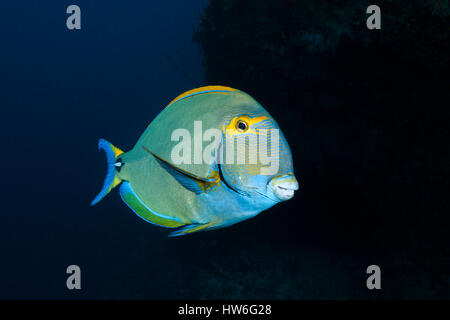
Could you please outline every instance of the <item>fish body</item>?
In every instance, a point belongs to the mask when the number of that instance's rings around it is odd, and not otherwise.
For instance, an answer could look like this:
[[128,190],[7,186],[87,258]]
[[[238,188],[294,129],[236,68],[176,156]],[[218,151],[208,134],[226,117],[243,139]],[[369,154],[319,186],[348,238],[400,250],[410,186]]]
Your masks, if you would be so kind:
[[248,94],[232,88],[220,86],[210,86],[191,90],[177,97],[150,123],[133,148],[125,153],[102,138],[98,147],[106,152],[108,164],[108,173],[102,190],[91,204],[96,204],[116,186],[120,184],[120,194],[124,202],[140,217],[146,221],[161,226],[178,229],[171,236],[182,235],[202,230],[208,230],[225,227],[250,218],[278,203],[291,198],[298,186],[293,170],[292,156],[288,144],[276,122],[264,108]]

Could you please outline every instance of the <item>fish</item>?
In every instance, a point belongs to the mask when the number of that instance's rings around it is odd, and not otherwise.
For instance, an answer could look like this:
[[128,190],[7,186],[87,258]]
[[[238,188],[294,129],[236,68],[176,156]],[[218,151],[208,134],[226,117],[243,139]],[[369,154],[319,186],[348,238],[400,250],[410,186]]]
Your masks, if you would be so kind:
[[240,90],[225,86],[216,85],[197,88],[178,95],[153,119],[130,151],[125,152],[103,139],[98,140],[98,148],[106,154],[107,172],[102,189],[92,202],[91,206],[97,204],[118,185],[120,197],[135,214],[146,222],[174,230],[168,236],[179,236],[227,227],[255,216],[280,202],[291,199],[299,188],[299,184],[294,174],[292,154],[285,137],[274,118],[250,95]]

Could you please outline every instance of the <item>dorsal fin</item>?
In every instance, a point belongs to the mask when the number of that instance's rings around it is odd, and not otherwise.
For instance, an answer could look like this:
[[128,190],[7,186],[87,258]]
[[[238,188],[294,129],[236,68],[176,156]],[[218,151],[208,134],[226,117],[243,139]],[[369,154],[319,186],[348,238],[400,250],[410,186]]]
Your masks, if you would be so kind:
[[236,89],[230,87],[222,86],[206,86],[202,87],[187,91],[173,99],[167,106],[167,107],[176,102],[191,96],[207,93],[217,92],[218,93],[222,93],[226,94],[228,92],[236,91]]

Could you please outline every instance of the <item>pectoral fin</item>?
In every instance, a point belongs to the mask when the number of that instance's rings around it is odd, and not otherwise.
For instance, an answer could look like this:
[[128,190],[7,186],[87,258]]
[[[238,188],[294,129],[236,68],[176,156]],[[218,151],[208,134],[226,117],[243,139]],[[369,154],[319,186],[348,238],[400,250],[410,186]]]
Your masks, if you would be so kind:
[[197,194],[200,194],[208,191],[210,188],[218,183],[219,179],[218,175],[213,175],[207,178],[202,178],[195,175],[183,169],[179,168],[158,156],[145,147],[142,148],[155,157],[162,167],[184,187],[189,190]]

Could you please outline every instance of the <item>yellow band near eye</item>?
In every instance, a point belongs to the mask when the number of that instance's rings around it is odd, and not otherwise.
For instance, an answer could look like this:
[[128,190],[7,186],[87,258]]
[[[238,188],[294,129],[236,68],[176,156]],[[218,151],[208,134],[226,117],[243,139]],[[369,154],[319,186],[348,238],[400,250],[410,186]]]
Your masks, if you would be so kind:
[[[255,130],[251,128],[252,126],[261,122],[265,120],[270,119],[269,118],[265,116],[255,117],[252,118],[246,115],[242,115],[232,119],[230,123],[227,125],[224,124],[223,129],[227,137],[231,138],[235,135],[245,133],[251,133],[258,134]],[[245,130],[240,129],[238,126],[239,121],[240,122],[244,122],[247,126]]]

